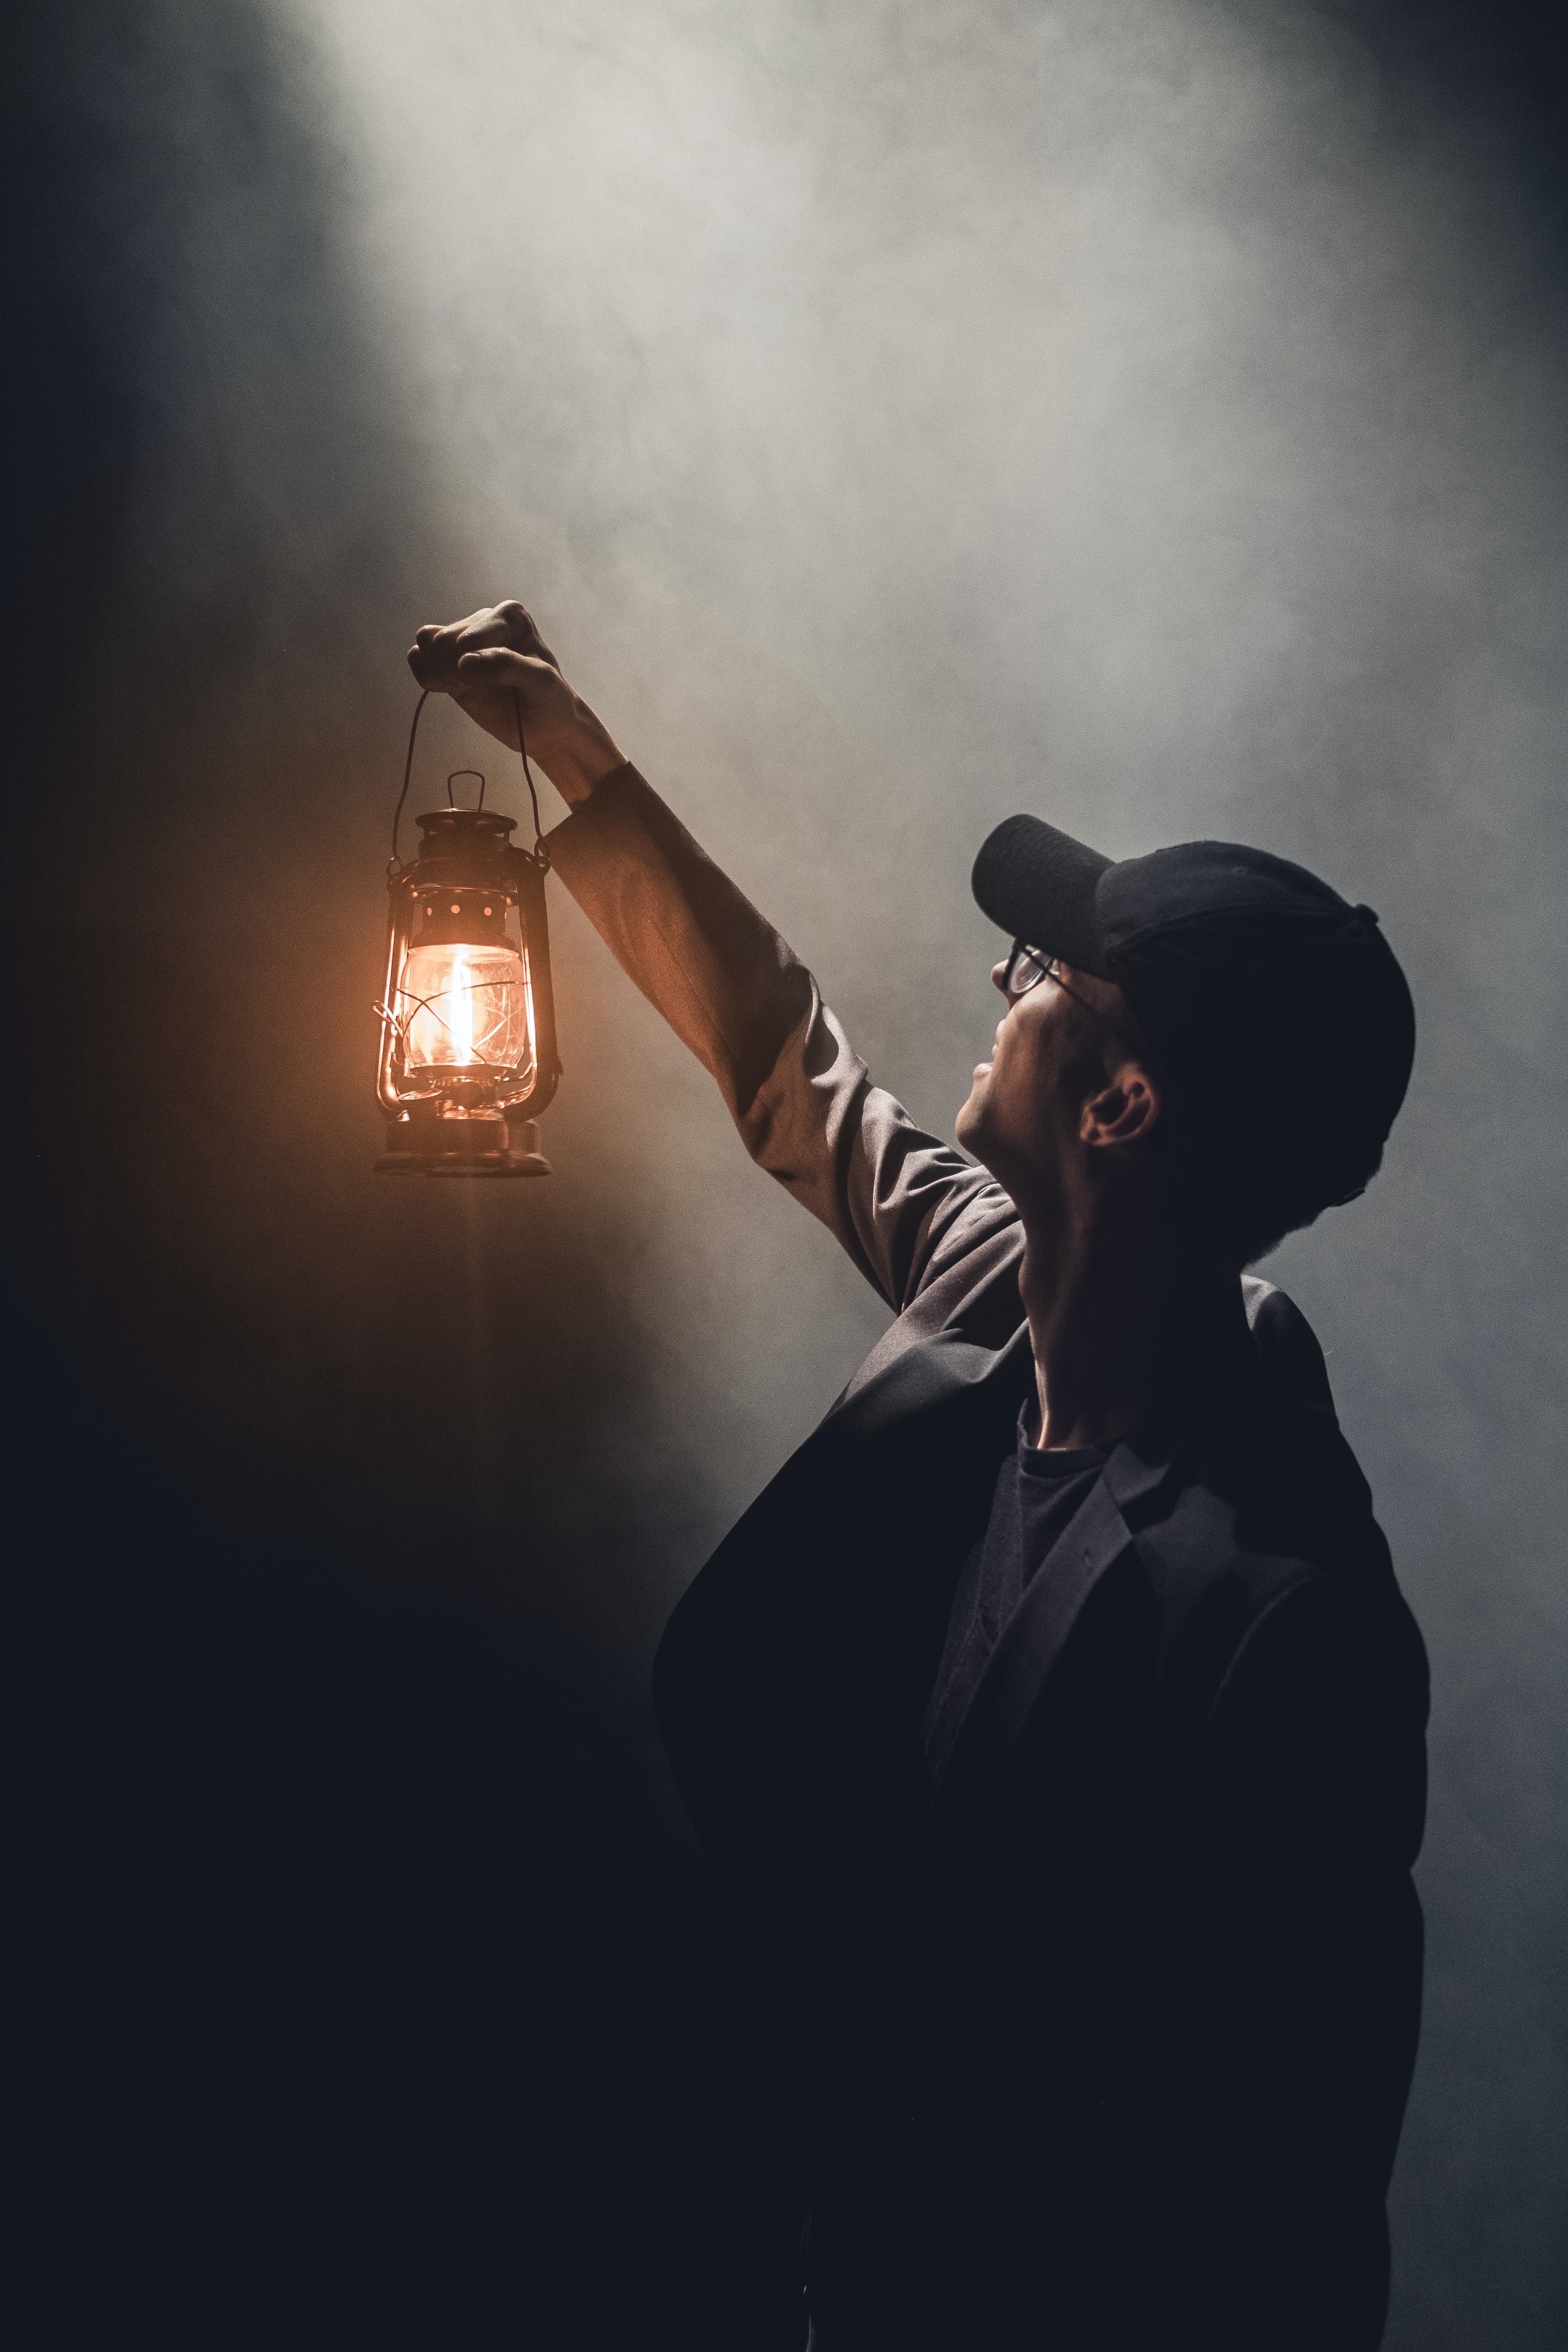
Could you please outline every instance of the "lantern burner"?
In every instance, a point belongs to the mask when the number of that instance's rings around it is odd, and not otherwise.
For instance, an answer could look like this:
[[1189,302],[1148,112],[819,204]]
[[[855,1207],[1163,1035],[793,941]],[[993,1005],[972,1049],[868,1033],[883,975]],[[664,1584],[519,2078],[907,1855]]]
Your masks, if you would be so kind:
[[374,1162],[374,1172],[495,1178],[547,1175],[552,1171],[540,1149],[537,1121],[503,1118],[489,1110],[476,1112],[445,1101],[417,1105],[387,1122],[387,1151]]

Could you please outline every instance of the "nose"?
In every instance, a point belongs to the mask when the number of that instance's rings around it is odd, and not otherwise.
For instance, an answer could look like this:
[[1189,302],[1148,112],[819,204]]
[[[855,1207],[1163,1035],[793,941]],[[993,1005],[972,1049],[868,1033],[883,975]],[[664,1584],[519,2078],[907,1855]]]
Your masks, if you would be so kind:
[[992,968],[991,976],[993,985],[1005,997],[1007,993],[1006,981],[1010,960],[1005,957],[997,961]]

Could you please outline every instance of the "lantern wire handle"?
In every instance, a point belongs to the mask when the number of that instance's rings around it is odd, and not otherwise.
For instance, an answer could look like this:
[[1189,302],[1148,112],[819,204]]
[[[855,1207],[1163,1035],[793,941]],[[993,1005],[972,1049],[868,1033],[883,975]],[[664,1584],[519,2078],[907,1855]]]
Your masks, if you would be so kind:
[[537,793],[529,761],[524,735],[520,695],[514,687],[512,693],[518,736],[518,743],[530,794],[535,828],[534,855],[542,866],[548,869],[549,858],[542,834]]
[[399,824],[408,793],[416,739],[420,717],[430,690],[425,688],[421,693],[411,723],[402,789],[395,813],[392,848],[389,874],[395,876],[402,870],[398,853]]
[[[402,869],[398,852],[400,820],[409,790],[416,740],[420,718],[431,688],[422,690],[411,721],[402,787],[395,812],[389,875],[395,877]],[[534,856],[547,870],[550,861],[543,836],[537,792],[528,755],[522,722],[521,698],[514,688],[512,694],[518,737],[518,745],[529,790],[535,831]],[[455,772],[472,774],[479,772]]]

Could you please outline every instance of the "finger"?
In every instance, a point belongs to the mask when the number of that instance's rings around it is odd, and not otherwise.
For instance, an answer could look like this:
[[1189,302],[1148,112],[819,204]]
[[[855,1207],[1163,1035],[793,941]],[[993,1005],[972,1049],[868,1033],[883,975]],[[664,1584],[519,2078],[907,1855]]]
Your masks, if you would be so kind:
[[559,687],[560,674],[550,661],[507,647],[491,646],[463,651],[458,664],[458,680],[464,685],[482,685],[530,695],[543,684]]
[[517,599],[508,599],[496,607],[497,614],[509,624],[513,633],[509,641],[520,651],[536,656],[559,670],[559,664],[552,650],[547,646],[532,616]]
[[541,659],[559,670],[555,657],[543,641],[531,615],[517,600],[508,600],[494,607],[471,616],[460,630],[460,648],[464,651],[499,645]]
[[427,691],[448,691],[455,681],[456,659],[443,660],[440,648],[432,640],[437,633],[422,631],[406,653],[408,665],[417,683]]
[[460,638],[469,625],[489,618],[488,609],[449,625],[422,624],[408,655],[409,665],[417,681],[428,690],[448,691],[455,677]]
[[537,723],[542,724],[541,688],[561,693],[562,681],[558,673],[546,662],[506,647],[492,646],[468,651],[460,658],[450,689],[460,706],[481,726],[514,750],[519,746],[521,733],[531,734]]

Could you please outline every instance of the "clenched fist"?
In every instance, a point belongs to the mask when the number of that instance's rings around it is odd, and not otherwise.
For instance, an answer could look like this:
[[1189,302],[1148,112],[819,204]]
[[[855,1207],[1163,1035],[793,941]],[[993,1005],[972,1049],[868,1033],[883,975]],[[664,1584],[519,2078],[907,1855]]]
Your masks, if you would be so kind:
[[519,709],[530,759],[538,762],[570,804],[587,799],[597,782],[625,762],[625,757],[593,710],[574,692],[523,605],[510,599],[453,624],[421,625],[407,659],[421,688],[449,694],[476,722],[510,748],[517,749]]

